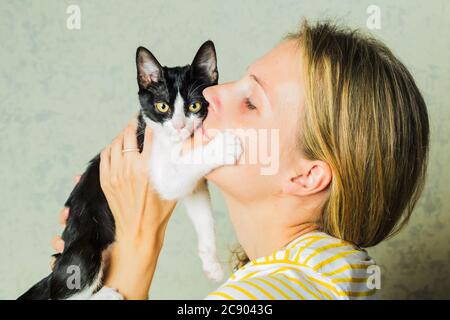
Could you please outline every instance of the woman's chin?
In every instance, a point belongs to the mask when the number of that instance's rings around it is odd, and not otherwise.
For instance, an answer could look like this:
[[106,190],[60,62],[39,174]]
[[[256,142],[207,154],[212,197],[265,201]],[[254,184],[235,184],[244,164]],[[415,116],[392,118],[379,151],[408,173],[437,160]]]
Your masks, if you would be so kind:
[[236,167],[227,165],[228,166],[222,166],[215,169],[208,173],[205,177],[207,180],[213,183],[219,187],[223,185],[228,183],[231,178],[232,180],[234,175],[235,177],[236,171]]

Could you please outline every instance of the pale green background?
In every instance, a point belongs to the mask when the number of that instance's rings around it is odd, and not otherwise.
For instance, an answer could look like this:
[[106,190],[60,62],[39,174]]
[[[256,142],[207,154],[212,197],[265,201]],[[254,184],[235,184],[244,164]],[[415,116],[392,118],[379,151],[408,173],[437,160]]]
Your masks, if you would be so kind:
[[[368,251],[382,267],[382,298],[450,298],[450,195],[448,189],[449,180],[450,62],[450,7],[448,1],[215,1],[141,1],[1,1],[0,6],[0,224],[0,298],[13,299],[49,272],[50,239],[61,231],[57,219],[59,211],[73,186],[72,177],[83,171],[87,162],[120,131],[138,108],[134,58],[136,47],[143,44],[153,51],[162,63],[170,66],[189,63],[200,44],[210,37],[216,43],[221,81],[234,80],[242,74],[249,63],[270,49],[286,32],[294,30],[301,18],[336,18],[343,23],[366,30],[367,6],[375,3],[381,7],[382,28],[372,33],[385,41],[411,70],[428,103],[432,132],[432,146],[427,187],[408,227],[398,236]],[[164,248],[151,290],[151,298],[202,298],[217,286],[203,278],[197,256],[195,234],[182,209],[178,208],[170,222]],[[228,248],[235,240],[223,200],[214,188],[213,194],[221,256],[225,261],[229,256]],[[68,4],[78,4],[81,8],[81,30],[67,30],[66,25],[66,9]]]

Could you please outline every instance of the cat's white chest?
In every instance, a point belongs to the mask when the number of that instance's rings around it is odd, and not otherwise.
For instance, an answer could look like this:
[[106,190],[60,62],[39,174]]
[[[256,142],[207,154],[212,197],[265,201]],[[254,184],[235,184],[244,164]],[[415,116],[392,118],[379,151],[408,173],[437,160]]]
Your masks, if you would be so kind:
[[185,194],[190,190],[181,190],[176,186],[180,184],[180,180],[183,180],[183,176],[179,166],[180,156],[180,152],[182,147],[181,143],[175,143],[170,141],[164,140],[164,137],[155,136],[152,142],[152,149],[148,164],[149,168],[150,177],[153,186],[163,199],[169,200],[177,199]]

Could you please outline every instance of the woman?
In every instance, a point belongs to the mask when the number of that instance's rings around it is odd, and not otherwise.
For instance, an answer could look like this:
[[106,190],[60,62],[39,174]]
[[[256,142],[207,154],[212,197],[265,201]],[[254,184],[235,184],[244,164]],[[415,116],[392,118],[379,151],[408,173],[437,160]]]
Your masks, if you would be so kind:
[[[380,42],[326,23],[311,26],[304,22],[299,32],[288,36],[277,46],[250,66],[242,79],[204,89],[204,95],[211,108],[203,125],[207,129],[278,129],[278,171],[271,175],[261,175],[262,164],[251,164],[244,161],[250,145],[244,142],[244,153],[236,166],[225,166],[212,171],[206,178],[219,187],[223,194],[240,244],[250,261],[243,260],[240,268],[219,288],[208,295],[208,299],[335,299],[372,298],[376,291],[370,283],[371,267],[374,263],[363,248],[373,246],[396,233],[407,222],[424,186],[428,154],[429,130],[426,106],[413,78],[401,62]],[[122,153],[121,149],[136,147],[134,121],[101,154],[101,183],[117,224],[117,241],[111,251],[111,262],[103,287],[93,298],[107,298],[146,299],[164,238],[165,228],[176,203],[159,200],[145,177],[145,158],[138,153]],[[63,243],[57,238],[53,244],[58,251],[62,251]],[[150,142],[151,134],[147,130],[145,144]],[[66,220],[68,212],[64,211],[61,219]]]

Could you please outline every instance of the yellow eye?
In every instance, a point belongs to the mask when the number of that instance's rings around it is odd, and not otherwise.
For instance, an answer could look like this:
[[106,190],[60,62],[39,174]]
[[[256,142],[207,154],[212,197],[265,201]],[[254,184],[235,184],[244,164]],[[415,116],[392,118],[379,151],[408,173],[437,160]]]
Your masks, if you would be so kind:
[[169,107],[166,103],[160,102],[158,102],[154,104],[154,106],[159,112],[164,113],[168,112],[169,111]]
[[189,105],[189,111],[193,113],[195,113],[199,111],[201,107],[201,103],[197,101],[198,102],[192,103]]

